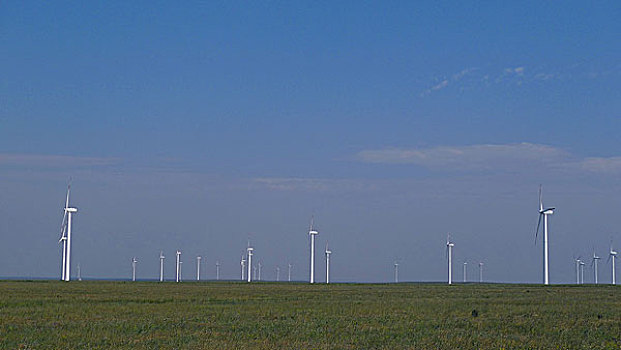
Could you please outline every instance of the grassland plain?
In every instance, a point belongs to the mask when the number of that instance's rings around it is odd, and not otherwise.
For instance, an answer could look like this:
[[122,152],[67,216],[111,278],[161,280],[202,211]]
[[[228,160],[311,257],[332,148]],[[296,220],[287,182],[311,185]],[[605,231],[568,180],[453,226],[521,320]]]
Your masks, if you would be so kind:
[[621,288],[611,286],[555,286],[472,284],[447,286],[442,284],[351,284],[312,285],[295,283],[253,283],[221,282],[181,283],[84,281],[66,283],[54,281],[1,281],[0,286],[0,340],[2,349],[621,349]]

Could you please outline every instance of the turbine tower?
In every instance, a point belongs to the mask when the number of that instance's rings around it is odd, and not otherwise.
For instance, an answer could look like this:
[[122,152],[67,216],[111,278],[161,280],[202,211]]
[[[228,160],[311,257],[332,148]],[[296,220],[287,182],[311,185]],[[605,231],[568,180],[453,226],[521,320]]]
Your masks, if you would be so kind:
[[251,282],[252,278],[251,274],[252,272],[252,264],[253,248],[249,246],[247,248],[248,262],[247,281],[247,282]]
[[464,261],[463,266],[463,282],[466,283],[467,281],[467,262]]
[[483,262],[479,262],[479,283],[482,283],[483,281],[483,268],[484,264]]
[[544,224],[543,231],[544,234],[543,239],[544,243],[543,248],[543,265],[543,274],[544,272],[543,281],[544,285],[549,285],[549,258],[548,235],[548,216],[553,214],[555,207],[546,208],[545,210],[542,201],[542,187],[540,184],[539,193],[539,217],[537,226],[536,231],[535,242],[536,244],[539,229],[541,222],[542,216]]
[[579,258],[574,258],[576,265],[576,284],[580,284],[580,264],[581,262]]
[[81,267],[79,262],[77,265],[77,275],[78,281],[81,281],[82,280],[81,275]]
[[197,256],[197,278],[196,276],[197,281],[200,281],[200,270],[201,256]]
[[216,263],[216,280],[219,280],[220,274],[220,264],[218,260]]
[[617,252],[613,250],[612,244],[611,243],[610,249],[609,256],[608,260],[612,262],[612,284],[615,285],[616,285],[616,277],[615,262],[617,254]]
[[592,262],[591,264],[594,269],[594,283],[597,284],[598,284],[598,260],[602,259],[596,255],[595,251],[593,251],[593,255]]
[[580,261],[580,284],[584,284],[584,266],[586,264],[582,261]]
[[327,243],[326,246],[325,252],[326,262],[326,284],[329,284],[330,268],[330,254],[333,253],[329,250],[328,245]]
[[448,284],[451,285],[452,283],[452,249],[454,246],[454,242],[453,244],[450,240],[450,235],[451,234],[447,235],[446,250],[448,261]]
[[70,281],[71,276],[70,272],[71,244],[72,222],[72,214],[77,213],[77,208],[70,207],[69,202],[70,194],[71,180],[69,181],[66,197],[66,203],[64,208],[64,212],[63,219],[61,225],[61,237],[59,241],[63,243],[62,268],[61,276],[61,280],[66,281]]
[[397,283],[399,282],[398,271],[399,264],[398,261],[395,261],[394,264],[394,282]]
[[280,276],[280,269],[277,265],[276,267],[276,281],[279,282]]
[[163,251],[161,251],[160,254],[159,258],[160,260],[160,272],[159,281],[162,282],[163,282],[164,278],[164,262],[165,256],[163,255]]
[[246,262],[244,254],[243,253],[240,261],[241,269],[241,280],[244,281],[245,279],[245,268]]
[[288,282],[291,282],[291,276],[292,264],[289,263],[288,266]]
[[314,283],[314,256],[315,240],[315,236],[319,234],[319,232],[313,229],[313,223],[314,217],[311,217],[310,227],[309,229],[310,243],[310,284]]
[[136,281],[136,265],[138,261],[135,256],[134,258],[133,256],[132,261],[132,281]]
[[262,265],[261,261],[259,261],[258,266],[258,279],[256,280],[261,281],[261,277]]
[[181,254],[181,251],[177,250],[176,253],[176,281],[177,283],[180,282],[181,276],[181,262],[180,258]]

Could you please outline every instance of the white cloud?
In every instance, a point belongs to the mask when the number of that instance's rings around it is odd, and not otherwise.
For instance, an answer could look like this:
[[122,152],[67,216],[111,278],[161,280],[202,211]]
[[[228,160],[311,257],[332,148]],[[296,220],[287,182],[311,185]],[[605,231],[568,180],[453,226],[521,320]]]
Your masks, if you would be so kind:
[[370,163],[415,164],[431,168],[450,168],[458,170],[487,169],[495,168],[501,165],[505,167],[525,163],[543,163],[553,161],[567,157],[566,152],[550,146],[526,143],[498,145],[488,144],[454,147],[444,146],[430,148],[367,150],[357,153],[357,159]]
[[0,165],[31,167],[39,167],[54,168],[84,166],[98,166],[111,165],[119,162],[119,158],[97,157],[86,157],[76,156],[54,155],[28,154],[8,154],[0,154]]

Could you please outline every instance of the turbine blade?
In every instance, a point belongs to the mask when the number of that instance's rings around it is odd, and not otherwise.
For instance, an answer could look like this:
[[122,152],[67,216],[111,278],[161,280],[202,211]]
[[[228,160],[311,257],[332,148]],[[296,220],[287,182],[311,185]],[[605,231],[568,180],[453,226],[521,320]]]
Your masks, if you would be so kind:
[[543,214],[540,213],[539,216],[539,218],[536,230],[535,240],[535,244],[537,243],[538,233],[541,222],[541,219]]
[[542,198],[542,186],[540,183],[539,190],[539,203],[540,211],[544,210],[543,209]]

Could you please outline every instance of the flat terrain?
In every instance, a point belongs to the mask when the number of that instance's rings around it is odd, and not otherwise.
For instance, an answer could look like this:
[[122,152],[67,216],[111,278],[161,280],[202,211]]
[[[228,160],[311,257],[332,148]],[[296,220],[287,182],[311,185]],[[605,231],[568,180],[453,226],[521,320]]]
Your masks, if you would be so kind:
[[54,281],[1,281],[0,286],[0,348],[5,349],[108,349],[112,348],[137,349],[435,349],[621,349],[621,288],[609,286],[541,286],[525,285],[355,284],[313,285],[289,283],[260,283],[250,284],[227,282],[181,283],[84,281],[65,283]]

